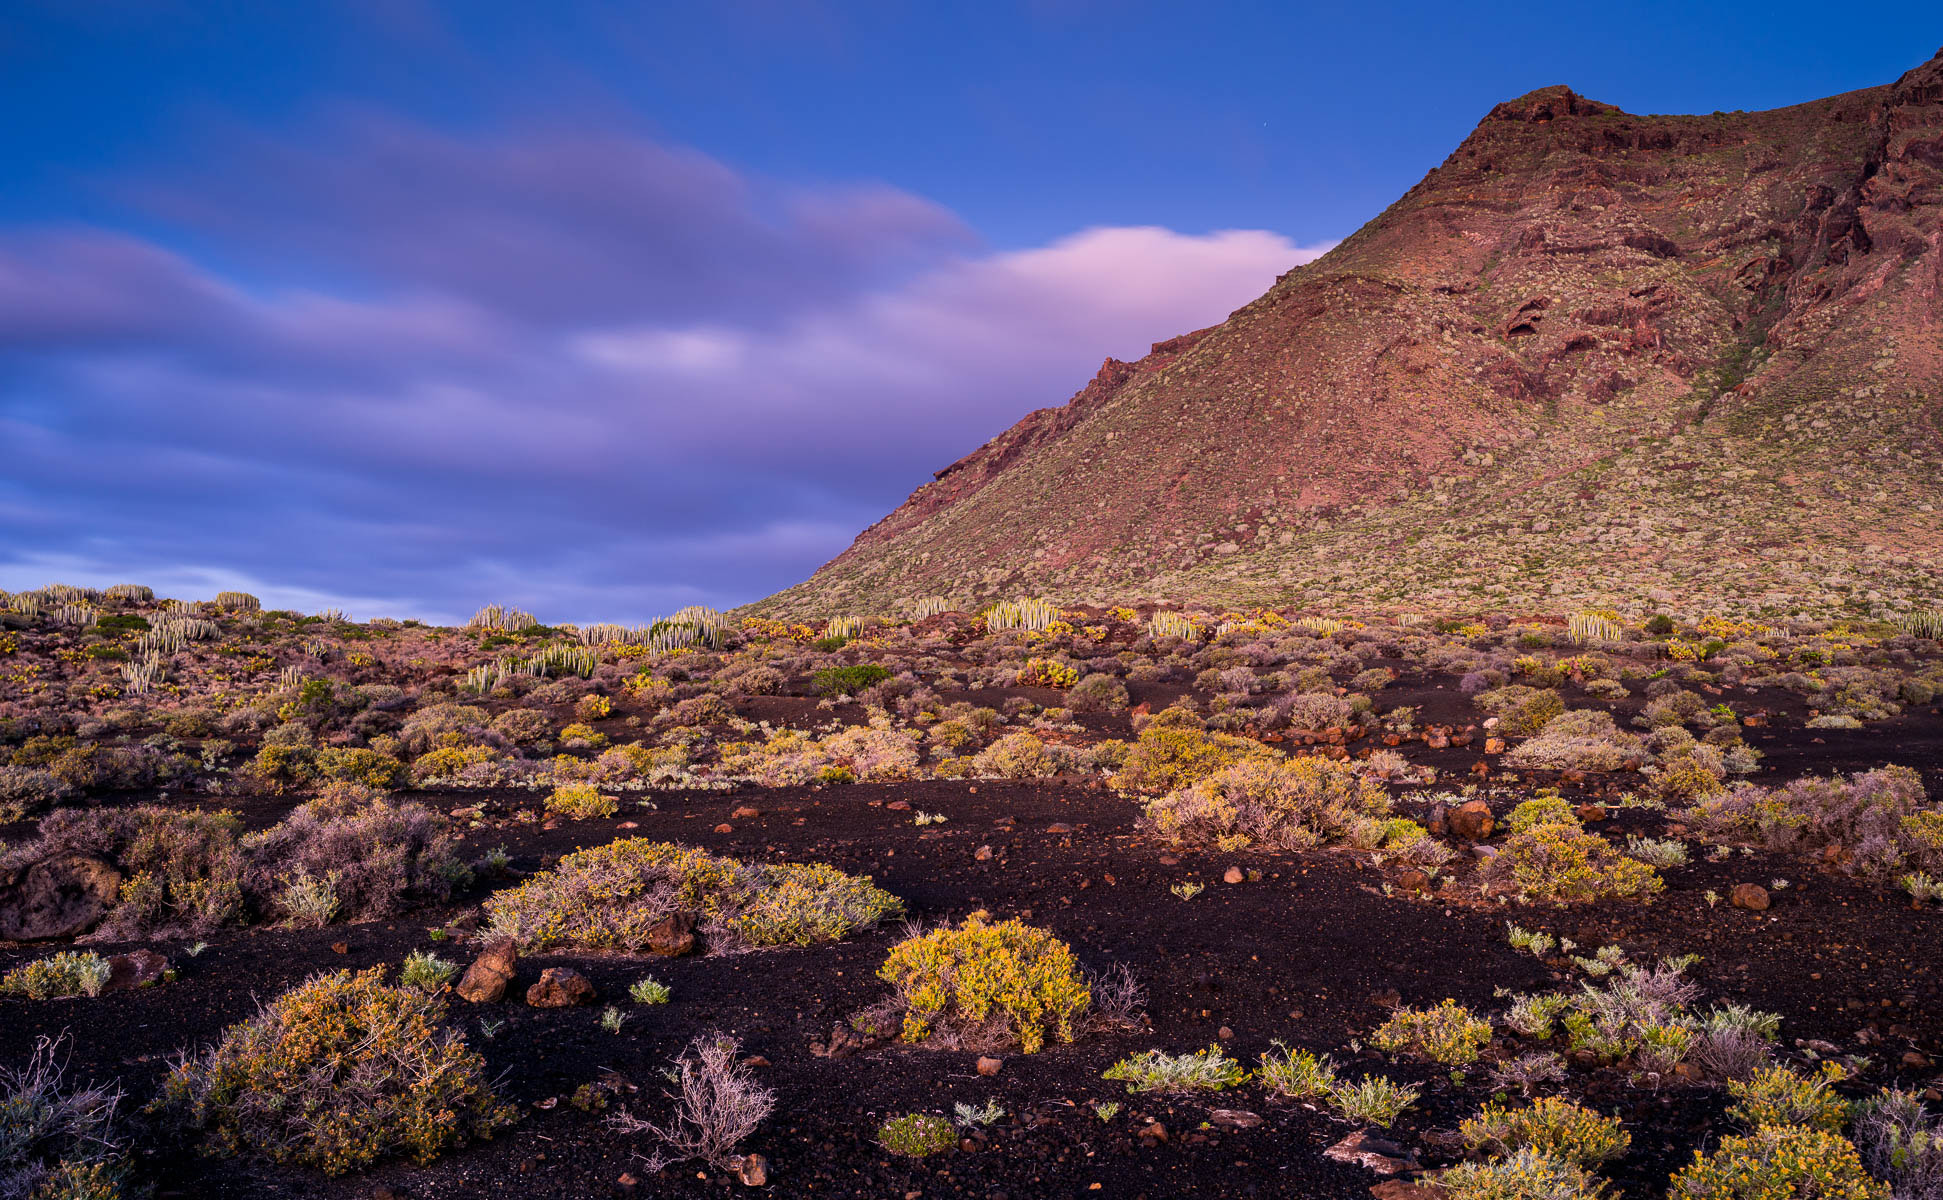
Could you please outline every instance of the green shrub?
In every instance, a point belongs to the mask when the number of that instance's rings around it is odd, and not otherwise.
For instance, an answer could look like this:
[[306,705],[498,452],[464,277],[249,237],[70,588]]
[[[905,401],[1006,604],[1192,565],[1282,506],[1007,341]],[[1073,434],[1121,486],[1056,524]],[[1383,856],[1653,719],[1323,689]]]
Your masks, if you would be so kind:
[[849,695],[854,696],[872,686],[891,678],[892,672],[879,664],[856,664],[821,669],[812,674],[812,686],[818,693],[826,696]]
[[1218,1045],[1211,1045],[1206,1050],[1176,1055],[1171,1055],[1157,1049],[1128,1057],[1110,1067],[1103,1075],[1105,1080],[1125,1082],[1130,1092],[1183,1093],[1198,1091],[1218,1091],[1245,1083],[1249,1073],[1240,1063],[1227,1057]]
[[1074,1021],[1091,1004],[1091,994],[1068,947],[1047,931],[1010,920],[989,924],[976,913],[959,926],[938,929],[906,939],[893,948],[877,975],[897,988],[895,1002],[903,1013],[901,1037],[910,1042],[925,1042],[942,1034],[942,1043],[993,1040],[1016,1042],[1027,1055],[1040,1049],[1049,1035],[1065,1043],[1074,1039]]
[[1179,709],[1166,709],[1141,731],[1119,771],[1111,778],[1115,789],[1158,796],[1197,783],[1246,758],[1271,758],[1274,752],[1257,742],[1242,737],[1203,731],[1191,714]]
[[835,941],[903,910],[902,902],[864,878],[847,875],[826,864],[747,864],[676,844],[632,838],[568,854],[552,869],[491,897],[485,906],[492,935],[512,937],[527,953],[566,944],[597,949],[639,950],[648,945],[657,925],[670,916],[687,913],[700,919],[705,935],[722,948],[737,946],[804,945]]
[[550,794],[545,803],[546,811],[575,819],[610,818],[616,815],[619,803],[615,797],[605,796],[593,784],[577,783],[559,786]]
[[919,1158],[950,1150],[957,1145],[958,1139],[954,1125],[944,1117],[925,1113],[912,1113],[886,1120],[878,1129],[878,1140],[888,1151],[901,1156]]
[[1146,817],[1154,831],[1173,842],[1197,845],[1220,845],[1226,850],[1253,843],[1283,849],[1302,849],[1338,840],[1369,819],[1386,815],[1391,803],[1386,789],[1352,765],[1314,756],[1282,760],[1251,756],[1147,804]]
[[1531,1149],[1521,1149],[1506,1157],[1486,1162],[1464,1162],[1439,1176],[1437,1181],[1448,1200],[1601,1200],[1609,1193],[1578,1164]]
[[1604,838],[1569,824],[1543,823],[1511,836],[1481,872],[1486,881],[1514,892],[1525,899],[1563,903],[1585,903],[1608,898],[1648,896],[1665,887],[1654,868],[1622,854]]
[[404,763],[398,759],[371,749],[361,748],[325,749],[315,751],[315,764],[318,771],[327,778],[378,788],[400,787],[407,779],[408,771]]
[[1695,1161],[1672,1177],[1668,1200],[1890,1200],[1889,1186],[1869,1178],[1853,1145],[1835,1134],[1802,1126],[1764,1126],[1745,1136],[1725,1137],[1711,1154],[1696,1150]]
[[1728,1109],[1729,1115],[1753,1127],[1772,1125],[1797,1125],[1837,1134],[1848,1121],[1850,1104],[1832,1090],[1831,1084],[1841,1075],[1830,1063],[1819,1077],[1805,1077],[1782,1065],[1774,1065],[1758,1071],[1747,1079],[1728,1082],[1728,1090],[1737,1102]]
[[644,977],[631,984],[629,991],[630,998],[637,1004],[650,1005],[658,1005],[667,1003],[671,996],[670,988],[651,977]]
[[1624,1154],[1631,1141],[1616,1119],[1557,1097],[1543,1097],[1526,1107],[1510,1108],[1495,1100],[1459,1127],[1468,1148],[1500,1155],[1527,1149],[1589,1168]]
[[1277,1041],[1272,1044],[1272,1049],[1261,1054],[1258,1075],[1264,1089],[1281,1096],[1296,1099],[1309,1099],[1328,1095],[1337,1083],[1334,1063],[1326,1056],[1318,1056],[1302,1049],[1292,1049]]
[[431,994],[439,994],[459,971],[456,962],[440,958],[431,952],[419,950],[408,953],[400,969],[400,985]]
[[1389,1053],[1409,1053],[1446,1065],[1465,1065],[1476,1061],[1482,1049],[1490,1043],[1491,1034],[1490,1023],[1450,998],[1435,1007],[1427,1009],[1401,1007],[1372,1034],[1372,1045]]
[[388,1154],[405,1153],[421,1164],[473,1137],[487,1138],[516,1119],[516,1111],[494,1098],[483,1061],[444,1020],[443,1001],[418,989],[385,984],[381,967],[355,973],[344,971],[314,976],[268,1003],[256,1017],[231,1027],[216,1045],[175,1065],[155,1106],[205,1133],[210,1151],[223,1155],[258,1153],[276,1162],[313,1166],[333,1175],[364,1168]]
[[23,1067],[0,1067],[0,1195],[10,1200],[113,1200],[145,1193],[139,1186],[132,1186],[128,1149],[116,1117],[122,1094],[100,1087],[68,1088],[65,1083],[60,1040],[41,1037]]
[[62,997],[98,996],[110,978],[111,968],[106,959],[92,952],[63,951],[15,968],[0,977],[0,995],[16,995],[38,1000]]
[[1354,1083],[1338,1081],[1328,1092],[1328,1103],[1344,1118],[1353,1122],[1384,1128],[1390,1127],[1399,1115],[1420,1097],[1418,1090],[1398,1084],[1383,1076],[1372,1075]]
[[1507,831],[1513,835],[1545,824],[1559,824],[1577,828],[1581,825],[1571,804],[1554,792],[1541,794],[1518,804],[1507,817]]

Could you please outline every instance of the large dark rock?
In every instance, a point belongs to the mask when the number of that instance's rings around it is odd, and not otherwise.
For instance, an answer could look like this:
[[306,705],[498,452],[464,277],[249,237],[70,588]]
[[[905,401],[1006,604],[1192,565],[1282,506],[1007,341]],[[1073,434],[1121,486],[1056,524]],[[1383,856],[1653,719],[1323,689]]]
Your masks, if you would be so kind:
[[102,920],[116,900],[124,875],[110,863],[92,855],[70,852],[48,856],[17,868],[0,877],[0,940],[26,941],[71,938],[87,932]]

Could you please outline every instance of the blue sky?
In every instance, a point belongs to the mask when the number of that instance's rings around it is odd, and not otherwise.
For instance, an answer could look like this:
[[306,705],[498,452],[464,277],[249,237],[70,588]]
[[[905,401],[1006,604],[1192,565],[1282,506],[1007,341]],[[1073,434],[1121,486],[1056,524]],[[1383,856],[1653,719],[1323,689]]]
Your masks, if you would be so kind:
[[1495,102],[1556,82],[1639,113],[1768,108],[1889,81],[1943,43],[1933,5],[1874,5],[1865,24],[1833,29],[1825,6],[1648,4],[1518,10],[1423,4],[921,4],[139,3],[15,3],[1,11],[0,246],[0,587],[133,580],[185,595],[244,585],[277,605],[447,618],[500,599],[554,620],[643,619],[690,602],[737,604],[798,580],[940,468],[1031,409],[1063,402],[1109,356],[1136,358],[1149,342],[1215,321],[1376,213],[1437,164]]

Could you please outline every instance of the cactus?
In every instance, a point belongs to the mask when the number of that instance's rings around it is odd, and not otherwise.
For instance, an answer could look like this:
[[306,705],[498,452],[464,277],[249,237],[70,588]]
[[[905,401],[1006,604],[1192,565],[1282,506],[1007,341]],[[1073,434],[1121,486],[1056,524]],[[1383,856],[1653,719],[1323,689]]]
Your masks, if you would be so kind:
[[54,624],[84,629],[93,627],[96,623],[97,617],[96,610],[86,604],[71,603],[63,605],[54,611],[51,617]]
[[1594,611],[1581,611],[1571,614],[1568,620],[1568,633],[1576,643],[1582,645],[1594,641],[1619,641],[1624,639],[1625,630],[1611,614]]
[[1316,616],[1298,618],[1291,622],[1291,628],[1320,638],[1331,636],[1347,628],[1346,623],[1336,619]]
[[224,591],[218,593],[214,600],[217,606],[227,611],[254,612],[261,611],[261,601],[252,594],[238,591]]
[[1050,626],[1059,616],[1055,605],[1043,599],[1023,598],[1016,601],[999,601],[984,612],[987,629],[994,632],[1015,630],[1023,632],[1038,632]]
[[155,599],[153,589],[143,585],[127,584],[118,584],[107,588],[105,594],[106,598],[125,603],[149,603]]
[[913,621],[921,621],[934,615],[953,610],[951,603],[945,597],[933,595],[919,598],[909,603]]
[[860,636],[864,628],[863,618],[851,616],[832,617],[825,626],[823,637],[828,638],[842,638],[847,640]]
[[1200,631],[1197,625],[1182,613],[1169,611],[1155,612],[1147,625],[1151,636],[1155,638],[1177,637],[1192,641],[1198,639]]
[[1901,621],[1902,629],[1911,636],[1936,640],[1943,640],[1943,609],[1934,608],[1911,613]]
[[166,678],[168,666],[166,660],[155,654],[148,654],[123,664],[122,671],[126,694],[136,696],[146,695]]

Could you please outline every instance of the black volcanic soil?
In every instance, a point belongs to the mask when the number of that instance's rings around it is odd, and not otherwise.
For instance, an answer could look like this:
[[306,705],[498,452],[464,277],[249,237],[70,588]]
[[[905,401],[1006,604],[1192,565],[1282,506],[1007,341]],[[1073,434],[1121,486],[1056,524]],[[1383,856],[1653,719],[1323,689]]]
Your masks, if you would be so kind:
[[[562,955],[522,961],[520,990],[548,963],[578,966],[601,990],[595,1007],[542,1011],[517,1002],[453,1010],[526,1116],[513,1130],[422,1167],[394,1162],[352,1178],[203,1157],[161,1138],[145,1139],[144,1167],[167,1197],[703,1196],[748,1190],[732,1178],[687,1164],[650,1177],[636,1157],[645,1147],[567,1102],[575,1088],[613,1071],[640,1088],[628,1106],[657,1119],[666,1113],[660,1070],[694,1035],[719,1030],[739,1035],[780,1104],[746,1148],[769,1158],[771,1195],[849,1197],[1366,1196],[1375,1176],[1321,1157],[1350,1128],[1321,1111],[1267,1097],[1257,1086],[1190,1100],[1131,1096],[1099,1074],[1123,1055],[1157,1046],[1183,1052],[1217,1041],[1248,1062],[1274,1039],[1332,1054],[1356,1068],[1381,1064],[1346,1047],[1384,1019],[1383,1000],[1502,1008],[1493,990],[1560,986],[1566,978],[1505,943],[1506,919],[1571,938],[1587,950],[1616,941],[1638,959],[1695,951],[1706,1000],[1741,1000],[1783,1015],[1783,1040],[1819,1039],[1874,1058],[1867,1082],[1930,1083],[1935,1070],[1902,1065],[1910,1049],[1943,1059],[1943,913],[1912,911],[1902,893],[1822,873],[1797,860],[1741,855],[1670,871],[1657,903],[1570,909],[1457,906],[1385,896],[1380,873],[1349,854],[1172,853],[1136,833],[1134,804],[1092,785],[935,782],[666,795],[611,819],[474,830],[466,843],[481,852],[503,842],[522,871],[625,834],[680,840],[748,858],[822,860],[875,877],[929,923],[983,908],[1050,927],[1092,968],[1127,963],[1149,992],[1150,1031],[1095,1034],[1032,1056],[1008,1056],[997,1078],[978,1077],[970,1054],[886,1047],[839,1059],[811,1054],[835,1023],[884,994],[873,973],[899,932],[890,926],[835,946],[668,960]],[[38,1035],[68,1033],[76,1077],[120,1080],[136,1106],[151,1096],[174,1051],[209,1041],[271,996],[320,969],[394,963],[419,947],[465,962],[473,947],[431,934],[478,904],[481,892],[390,924],[227,931],[195,957],[167,944],[181,978],[157,988],[88,1000],[0,1002],[0,1061],[21,1061]],[[1696,1087],[1640,1088],[1597,1076],[1583,1090],[1592,1104],[1627,1120],[1635,1149],[1610,1172],[1629,1196],[1653,1195],[1720,1117],[1721,1093]],[[1759,779],[1900,761],[1921,769],[1932,792],[1943,782],[1943,721],[1929,709],[1849,735],[1782,726],[1748,732],[1770,767]],[[977,1148],[914,1161],[891,1157],[872,1140],[884,1116],[993,1099],[1009,1112]],[[1489,1094],[1480,1071],[1460,1084],[1438,1067],[1388,1065],[1426,1091],[1397,1129],[1432,1164],[1450,1159],[1421,1135],[1453,1127]],[[1770,911],[1756,914],[1706,902],[1705,893],[1782,879]],[[531,794],[417,793],[445,809],[487,801],[488,818],[537,803]],[[667,1006],[629,1005],[626,985],[649,972],[673,988]],[[1243,1108],[1267,1118],[1260,1128],[1226,1132],[1203,1124],[1214,1107]],[[1631,809],[1596,827],[1618,833],[1659,827],[1663,818]],[[290,802],[250,801],[241,810],[252,828],[277,820]],[[611,1000],[630,1015],[618,1036],[600,1028],[600,1007]],[[1166,1124],[1168,1141],[1149,1147],[1134,1136],[1152,1118]],[[893,801],[950,818],[920,829]],[[1229,865],[1261,871],[1260,882],[1223,883]],[[46,951],[0,949],[0,970]],[[1183,879],[1208,885],[1185,902],[1168,890]],[[1453,774],[1476,760],[1475,748],[1448,752]],[[1104,1123],[1090,1105],[1111,1099],[1124,1109]],[[760,818],[729,821],[742,804],[760,806]]]

